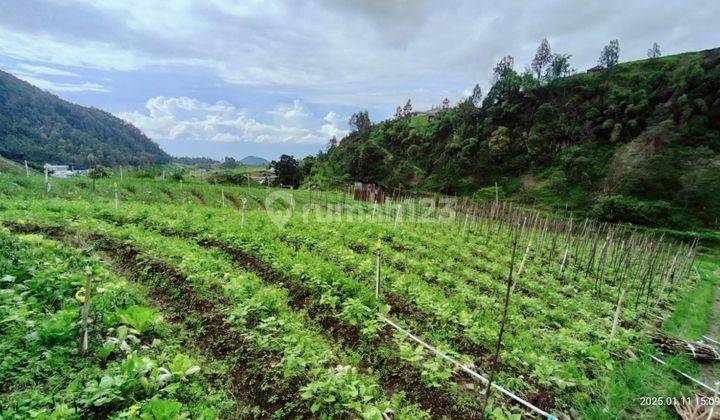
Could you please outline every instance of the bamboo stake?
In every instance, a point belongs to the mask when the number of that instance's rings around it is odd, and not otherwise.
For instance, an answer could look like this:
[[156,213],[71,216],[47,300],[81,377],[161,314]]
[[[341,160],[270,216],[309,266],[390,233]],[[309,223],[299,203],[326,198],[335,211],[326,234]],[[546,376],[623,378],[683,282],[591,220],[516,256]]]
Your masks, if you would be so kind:
[[381,277],[381,254],[380,245],[379,242],[376,251],[376,261],[375,284],[375,294],[376,298],[379,298],[380,287]]
[[401,212],[401,206],[399,203],[396,208],[396,215],[394,223],[393,229],[396,229],[397,228]]
[[522,276],[522,275],[524,271],[526,261],[531,249],[532,241],[529,241],[524,254],[518,271],[517,276],[518,277]]
[[92,272],[87,269],[86,274],[85,291],[83,300],[82,313],[82,334],[80,346],[80,350],[81,354],[86,354],[88,347],[88,326],[89,308]]
[[506,322],[507,322],[508,310],[511,292],[514,284],[513,277],[514,265],[519,231],[517,232],[513,244],[512,249],[511,262],[504,301],[503,314],[497,340],[491,369],[489,374],[488,383],[484,397],[482,408],[482,412],[484,413],[487,406],[489,396],[499,357],[500,350]]
[[241,226],[243,226],[245,225],[246,217],[246,208],[247,198],[243,197],[242,200],[242,211]]
[[613,339],[615,335],[618,322],[621,311],[621,307],[625,294],[625,289],[622,289],[619,296],[615,312],[610,335],[610,340],[612,340]]

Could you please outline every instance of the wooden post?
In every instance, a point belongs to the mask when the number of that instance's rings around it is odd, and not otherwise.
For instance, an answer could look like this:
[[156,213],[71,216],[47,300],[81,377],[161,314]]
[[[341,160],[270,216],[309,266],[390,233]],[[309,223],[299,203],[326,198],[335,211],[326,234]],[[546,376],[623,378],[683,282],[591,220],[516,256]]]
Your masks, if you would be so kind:
[[381,258],[380,243],[378,240],[378,243],[376,251],[376,261],[375,284],[375,295],[377,299],[379,297],[381,276]]
[[165,170],[162,170],[161,174],[161,178],[164,182],[165,178]]
[[495,204],[497,205],[499,201],[499,194],[498,185],[496,181],[495,184]]
[[625,289],[622,289],[620,293],[617,305],[615,312],[610,335],[610,340],[612,340],[613,339],[616,332],[617,325],[621,311],[621,307],[624,297],[625,293]]
[[117,184],[114,185],[115,206],[115,210],[119,210],[119,192],[118,194]]
[[123,167],[121,164],[119,168],[120,172],[120,180],[123,181]]
[[531,249],[532,242],[530,241],[527,246],[517,274],[518,278],[519,277],[523,274],[527,258]]
[[569,245],[566,244],[566,245],[562,261],[560,269],[560,274],[562,277],[564,270],[566,261],[568,254],[569,249]]
[[224,189],[221,189],[221,196],[222,206],[224,209],[226,205],[225,204],[225,198]]
[[495,372],[497,368],[500,350],[506,322],[507,322],[509,302],[514,283],[513,278],[514,265],[519,232],[516,231],[512,246],[512,252],[510,268],[504,301],[503,314],[497,339],[495,351],[488,380],[481,412],[484,412],[486,408]]
[[242,200],[242,214],[241,225],[243,225],[245,224],[246,216],[246,208],[247,198],[243,197]]
[[26,175],[27,178],[29,175],[29,170],[27,160],[26,161],[25,159],[24,164]]
[[91,284],[92,273],[89,269],[86,273],[85,291],[84,296],[82,310],[82,333],[80,346],[80,350],[81,354],[85,354],[88,349],[88,325],[89,307]]
[[396,215],[394,223],[393,229],[397,228],[398,223],[399,221],[401,210],[401,206],[402,205],[398,204],[396,210]]
[[371,219],[371,221],[374,221],[376,211],[377,207],[377,202],[374,202],[373,205]]
[[179,186],[181,199],[181,203],[184,204],[185,204],[185,200],[183,186],[183,179],[179,180]]

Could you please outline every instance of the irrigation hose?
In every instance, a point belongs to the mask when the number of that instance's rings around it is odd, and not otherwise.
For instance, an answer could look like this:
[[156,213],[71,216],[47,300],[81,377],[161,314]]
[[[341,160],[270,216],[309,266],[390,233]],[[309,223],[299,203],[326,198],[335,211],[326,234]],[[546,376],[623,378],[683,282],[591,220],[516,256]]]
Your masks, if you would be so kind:
[[[431,346],[419,338],[398,325],[384,316],[380,315],[380,318],[389,325],[408,336],[414,341],[418,343],[428,350],[453,364],[474,378],[487,385],[488,379],[484,376],[474,371],[458,361],[444,353]],[[556,420],[557,417],[546,412],[508,390],[492,382],[492,387],[534,412],[543,416],[549,420]]]
[[635,351],[648,355],[654,361],[662,365],[670,368],[677,373],[693,382],[694,383],[704,388],[710,392],[714,394],[715,393],[715,389],[687,374],[673,367],[669,366],[666,362],[659,358],[642,350],[630,347]]

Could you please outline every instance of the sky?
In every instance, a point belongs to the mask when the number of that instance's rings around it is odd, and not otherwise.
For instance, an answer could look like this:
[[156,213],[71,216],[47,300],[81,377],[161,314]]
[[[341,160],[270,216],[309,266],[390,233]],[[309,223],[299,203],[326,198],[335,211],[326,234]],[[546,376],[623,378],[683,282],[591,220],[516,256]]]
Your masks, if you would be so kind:
[[521,71],[529,64],[542,38],[547,38],[554,52],[571,54],[571,65],[580,72],[595,65],[602,47],[614,38],[620,41],[620,61],[643,59],[653,42],[658,42],[664,55],[720,47],[720,1],[675,0],[659,1],[524,1],[340,0],[292,1],[182,0],[162,1],[138,0],[0,0],[0,68],[74,103],[100,108],[132,123],[174,156],[242,157],[252,155],[273,159],[284,153],[301,157],[324,149],[332,137],[342,138],[349,131],[348,117],[365,108],[374,122],[391,118],[396,107],[410,98],[418,111],[437,105],[446,97],[456,104],[478,83],[486,93],[492,81],[492,66],[505,55],[514,55],[516,70]]

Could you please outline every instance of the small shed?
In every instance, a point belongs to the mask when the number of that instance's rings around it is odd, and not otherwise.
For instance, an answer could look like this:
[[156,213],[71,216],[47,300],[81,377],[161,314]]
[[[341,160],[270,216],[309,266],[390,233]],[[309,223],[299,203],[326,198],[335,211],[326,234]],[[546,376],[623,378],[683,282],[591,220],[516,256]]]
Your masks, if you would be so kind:
[[359,181],[355,181],[353,186],[354,194],[353,193],[354,200],[361,201],[375,202],[383,204],[385,200],[385,193],[382,187],[377,184]]

